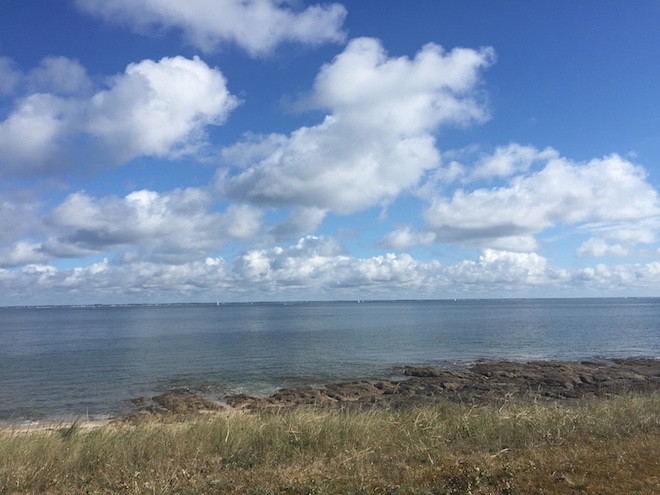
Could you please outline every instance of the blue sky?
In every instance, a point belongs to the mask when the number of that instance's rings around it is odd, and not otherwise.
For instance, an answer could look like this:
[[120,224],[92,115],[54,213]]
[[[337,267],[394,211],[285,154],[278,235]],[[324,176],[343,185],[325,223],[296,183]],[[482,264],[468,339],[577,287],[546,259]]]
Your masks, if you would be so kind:
[[660,285],[660,32],[660,5],[654,1],[541,1],[535,2],[359,0],[333,3],[261,0],[38,0],[28,3],[10,0],[0,6],[0,305],[149,302],[399,298],[657,296]]

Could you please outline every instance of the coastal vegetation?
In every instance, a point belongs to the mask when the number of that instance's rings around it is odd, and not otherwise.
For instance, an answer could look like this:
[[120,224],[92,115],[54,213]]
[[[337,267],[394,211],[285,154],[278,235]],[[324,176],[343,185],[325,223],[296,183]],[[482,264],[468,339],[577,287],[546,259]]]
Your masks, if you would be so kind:
[[224,409],[204,414],[147,414],[90,428],[78,423],[38,429],[8,428],[0,431],[0,494],[107,494],[111,493],[198,494],[313,494],[563,494],[567,493],[630,494],[660,493],[660,392],[649,392],[572,400],[542,399],[532,395],[479,404],[447,400],[367,407],[269,407],[243,412]]

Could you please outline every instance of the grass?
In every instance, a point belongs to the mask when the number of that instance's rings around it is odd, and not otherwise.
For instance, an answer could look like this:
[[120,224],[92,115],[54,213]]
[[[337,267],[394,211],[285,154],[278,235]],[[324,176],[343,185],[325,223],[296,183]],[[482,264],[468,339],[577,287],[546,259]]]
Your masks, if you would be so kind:
[[660,493],[660,393],[588,400],[572,404],[560,402],[512,401],[501,407],[473,407],[451,403],[416,405],[400,409],[375,408],[369,411],[301,408],[277,412],[154,419],[133,424],[113,424],[85,430],[76,424],[49,431],[0,430],[0,494],[89,494],[122,493],[185,494],[230,493],[263,494],[285,493],[292,494],[563,494],[567,493],[630,494]]

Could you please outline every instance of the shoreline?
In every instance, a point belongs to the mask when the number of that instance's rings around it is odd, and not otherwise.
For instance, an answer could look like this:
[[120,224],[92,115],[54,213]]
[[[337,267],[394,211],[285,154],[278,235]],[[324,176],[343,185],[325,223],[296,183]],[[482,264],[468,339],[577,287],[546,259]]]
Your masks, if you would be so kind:
[[558,360],[521,362],[513,361],[477,361],[465,367],[401,366],[395,368],[389,378],[353,380],[280,389],[265,397],[241,393],[218,396],[204,395],[186,388],[177,388],[149,398],[141,397],[131,399],[132,409],[117,416],[46,418],[40,420],[0,421],[0,431],[59,431],[73,427],[87,429],[114,423],[137,421],[153,417],[191,417],[205,415],[287,409],[298,407],[343,408],[403,407],[410,405],[449,401],[476,405],[501,404],[513,399],[530,398],[547,401],[577,402],[583,399],[623,395],[627,393],[650,393],[660,391],[660,359],[644,358],[624,358],[610,360],[568,361]]
[[273,407],[288,407],[300,405],[341,406],[351,405],[368,406],[380,404],[398,407],[413,403],[447,400],[478,404],[495,403],[514,398],[529,396],[544,399],[575,400],[587,397],[599,397],[624,394],[630,392],[652,392],[660,390],[660,360],[650,359],[615,359],[607,362],[587,361],[578,362],[562,361],[540,361],[518,362],[507,361],[477,362],[462,370],[433,367],[403,366],[395,370],[402,376],[402,380],[350,381],[330,384],[318,388],[306,386],[281,390],[267,398],[258,398],[241,394],[228,397],[228,403],[234,407],[253,409]]
[[449,401],[479,405],[500,404],[509,400],[530,397],[540,400],[578,401],[582,399],[623,395],[627,393],[650,393],[660,391],[660,359],[627,358],[602,361],[534,361],[524,362],[502,361],[478,361],[462,369],[425,366],[402,366],[394,369],[395,377],[370,380],[365,379],[328,383],[320,386],[308,385],[281,389],[268,396],[263,397],[240,393],[214,398],[205,397],[185,389],[175,389],[149,399],[143,398],[135,399],[136,410],[125,417],[129,419],[148,415],[186,415],[209,414],[221,411],[258,411],[308,406],[324,408],[342,408],[403,407],[410,405]]
[[21,428],[0,429],[0,492],[65,494],[114,493],[262,494],[267,493],[376,493],[425,495],[431,493],[498,495],[520,493],[601,493],[605,495],[660,493],[660,359],[633,358],[590,361],[478,361],[462,366],[404,366],[386,369],[381,378],[353,380],[281,389],[267,396],[227,395],[198,388],[179,388],[132,400],[133,412],[103,422],[84,415],[70,422],[45,418]]

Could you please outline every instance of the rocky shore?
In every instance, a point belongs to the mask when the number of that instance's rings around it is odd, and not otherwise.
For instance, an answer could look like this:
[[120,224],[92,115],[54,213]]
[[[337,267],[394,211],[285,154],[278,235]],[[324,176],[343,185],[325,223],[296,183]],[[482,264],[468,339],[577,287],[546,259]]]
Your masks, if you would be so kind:
[[[371,407],[378,405],[398,407],[408,404],[449,400],[472,404],[496,403],[516,398],[531,397],[543,400],[573,400],[589,397],[600,397],[636,392],[660,391],[660,360],[648,359],[621,359],[602,362],[537,361],[524,363],[503,361],[493,362],[478,362],[464,369],[449,369],[430,367],[403,366],[394,371],[399,375],[396,379],[364,380],[328,384],[322,387],[305,386],[280,390],[268,397],[256,397],[244,394],[231,395],[220,399],[234,409],[258,410],[312,405],[322,407]],[[162,413],[186,414],[217,411],[223,409],[217,402],[202,398],[186,390],[175,390],[149,400],[140,399],[136,404],[143,414]]]

